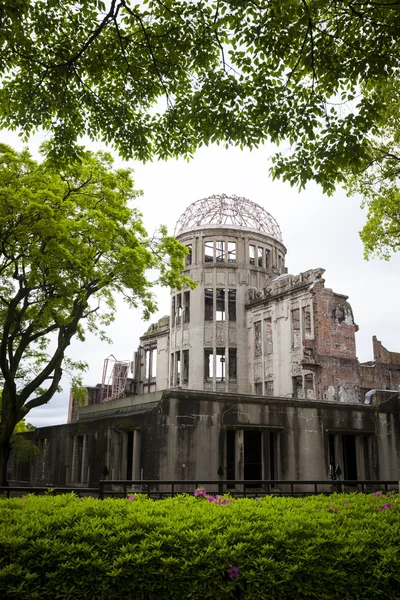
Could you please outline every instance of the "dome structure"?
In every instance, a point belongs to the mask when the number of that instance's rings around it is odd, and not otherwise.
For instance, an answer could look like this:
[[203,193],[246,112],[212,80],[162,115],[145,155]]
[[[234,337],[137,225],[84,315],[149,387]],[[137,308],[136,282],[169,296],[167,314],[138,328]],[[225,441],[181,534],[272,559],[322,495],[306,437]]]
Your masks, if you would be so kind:
[[228,226],[245,228],[262,232],[281,242],[282,242],[282,234],[279,226],[274,217],[259,205],[245,198],[234,195],[229,196],[225,194],[215,195],[196,201],[190,205],[180,217],[176,224],[174,234],[176,236],[190,229],[209,226],[224,227]]

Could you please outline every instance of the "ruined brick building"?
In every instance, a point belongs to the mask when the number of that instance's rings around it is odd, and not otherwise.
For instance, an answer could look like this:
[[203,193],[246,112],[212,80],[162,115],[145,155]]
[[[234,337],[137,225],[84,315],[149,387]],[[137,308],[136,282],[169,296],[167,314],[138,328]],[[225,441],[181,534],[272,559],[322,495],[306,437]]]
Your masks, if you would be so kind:
[[285,265],[286,251],[279,226],[270,214],[247,199],[219,195],[193,203],[178,220],[175,232],[177,239],[189,248],[184,272],[197,283],[196,289],[172,290],[170,314],[151,325],[142,337],[132,363],[115,362],[110,381],[88,390],[88,405],[80,408],[71,400],[68,425],[41,428],[29,434],[46,453],[27,467],[14,466],[14,478],[63,484],[94,485],[100,478],[105,464],[113,479],[174,479],[217,478],[217,473],[228,479],[327,479],[338,465],[346,479],[398,479],[400,354],[389,352],[373,337],[373,361],[360,364],[356,356],[355,335],[357,328],[347,297],[324,287],[323,269],[315,268],[292,276]]

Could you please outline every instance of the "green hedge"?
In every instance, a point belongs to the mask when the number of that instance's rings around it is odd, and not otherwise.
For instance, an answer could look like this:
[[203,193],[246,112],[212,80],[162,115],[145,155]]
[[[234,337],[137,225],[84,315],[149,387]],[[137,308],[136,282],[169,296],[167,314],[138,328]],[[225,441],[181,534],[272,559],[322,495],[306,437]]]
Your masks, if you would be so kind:
[[36,497],[31,495],[21,499],[0,500],[0,598],[53,599],[180,599],[226,598],[285,599],[313,598],[318,599],[373,599],[400,598],[400,496],[390,494],[314,496],[300,499],[269,497],[260,500],[240,499],[224,503],[200,495],[197,497],[181,496],[160,501],[150,500],[143,496],[127,499],[80,499],[72,495]]

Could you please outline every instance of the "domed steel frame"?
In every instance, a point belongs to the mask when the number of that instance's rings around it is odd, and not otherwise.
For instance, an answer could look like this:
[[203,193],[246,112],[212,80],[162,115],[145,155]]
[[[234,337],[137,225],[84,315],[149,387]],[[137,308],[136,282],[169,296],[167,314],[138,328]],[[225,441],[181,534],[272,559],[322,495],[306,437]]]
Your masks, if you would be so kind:
[[196,201],[190,205],[180,217],[176,224],[174,234],[176,236],[190,229],[208,225],[242,227],[263,232],[277,240],[282,242],[282,234],[279,226],[274,217],[259,205],[245,198],[234,195],[228,196],[225,193],[220,195],[214,195],[207,198]]

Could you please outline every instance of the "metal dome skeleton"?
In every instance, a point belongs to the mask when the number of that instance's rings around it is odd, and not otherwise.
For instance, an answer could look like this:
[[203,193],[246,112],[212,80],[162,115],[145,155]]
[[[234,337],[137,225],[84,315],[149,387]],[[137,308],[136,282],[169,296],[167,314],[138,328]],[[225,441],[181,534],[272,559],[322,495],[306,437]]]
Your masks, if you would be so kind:
[[185,231],[190,229],[209,225],[218,226],[226,226],[241,227],[262,232],[282,242],[282,234],[279,226],[276,220],[267,211],[257,204],[245,198],[234,195],[228,196],[225,193],[220,195],[214,195],[207,198],[196,201],[190,205],[180,217],[176,223],[174,235],[176,236]]

